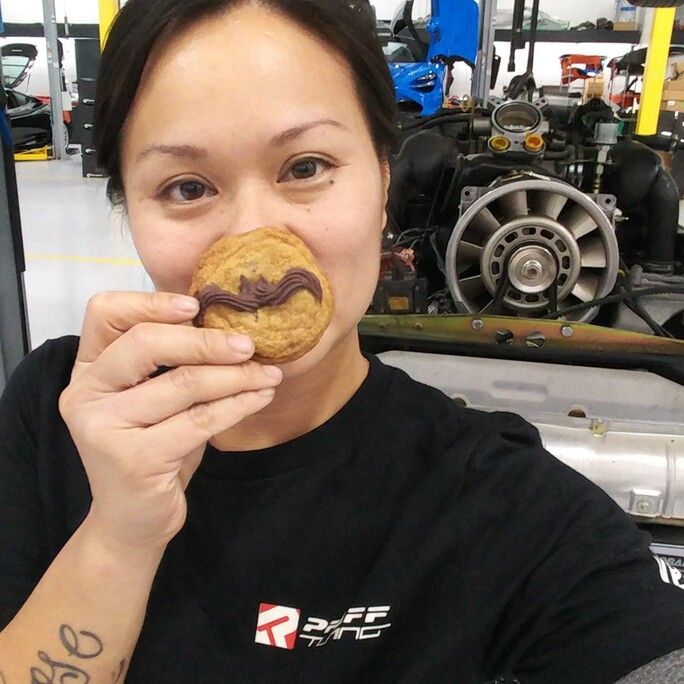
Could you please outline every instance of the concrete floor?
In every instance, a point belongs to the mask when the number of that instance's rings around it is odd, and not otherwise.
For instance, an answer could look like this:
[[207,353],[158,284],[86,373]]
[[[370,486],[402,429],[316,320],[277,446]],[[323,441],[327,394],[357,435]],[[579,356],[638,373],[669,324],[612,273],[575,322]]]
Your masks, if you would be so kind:
[[139,261],[122,216],[110,208],[105,196],[105,182],[101,179],[82,179],[80,156],[74,156],[62,161],[17,163],[17,174],[24,244],[27,266],[25,281],[32,347],[37,347],[47,339],[80,333],[87,300],[96,292],[111,290],[151,290],[151,285]]

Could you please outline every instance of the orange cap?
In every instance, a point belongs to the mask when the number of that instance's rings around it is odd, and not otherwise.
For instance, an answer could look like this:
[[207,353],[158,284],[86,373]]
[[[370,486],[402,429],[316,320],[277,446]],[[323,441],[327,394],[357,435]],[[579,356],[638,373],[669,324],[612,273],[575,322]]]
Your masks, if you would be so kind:
[[501,135],[497,135],[490,138],[489,143],[490,148],[494,151],[500,153],[505,152],[511,147],[511,143],[509,139],[505,136]]
[[534,153],[538,153],[544,149],[545,143],[543,137],[536,133],[534,133],[527,136],[525,140],[524,146],[527,151]]

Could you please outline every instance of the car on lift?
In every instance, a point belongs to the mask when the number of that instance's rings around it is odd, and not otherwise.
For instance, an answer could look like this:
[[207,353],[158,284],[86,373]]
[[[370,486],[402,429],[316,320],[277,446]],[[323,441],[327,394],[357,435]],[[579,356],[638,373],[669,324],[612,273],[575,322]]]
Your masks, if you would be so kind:
[[[13,43],[5,45],[1,48],[4,87],[7,100],[6,114],[10,123],[15,152],[25,152],[42,148],[52,144],[52,124],[50,98],[33,97],[16,89],[28,79],[39,52],[34,44],[26,43]],[[69,146],[70,130],[70,123],[65,115],[65,148]],[[62,59],[62,49],[60,43],[60,64]]]

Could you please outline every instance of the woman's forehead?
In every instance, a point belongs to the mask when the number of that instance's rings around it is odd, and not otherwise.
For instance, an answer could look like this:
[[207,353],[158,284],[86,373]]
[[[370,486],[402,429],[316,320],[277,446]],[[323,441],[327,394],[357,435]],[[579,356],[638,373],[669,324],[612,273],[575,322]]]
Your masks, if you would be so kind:
[[273,129],[264,133],[274,135],[282,129],[316,118],[336,118],[352,128],[364,125],[363,111],[356,95],[351,71],[342,57],[286,17],[267,9],[246,5],[232,11],[204,20],[166,43],[154,53],[147,67],[126,128],[126,137],[137,137],[170,128],[182,133],[201,126],[232,131],[236,134],[260,124]]
[[351,70],[344,59],[320,40],[286,17],[267,8],[244,5],[234,10],[203,20],[164,45],[152,57],[141,82],[141,90],[168,88],[209,99],[215,92],[236,91],[254,92],[266,97],[273,95],[283,96],[290,92],[301,95],[318,92],[325,96],[329,87],[339,93],[352,84]]

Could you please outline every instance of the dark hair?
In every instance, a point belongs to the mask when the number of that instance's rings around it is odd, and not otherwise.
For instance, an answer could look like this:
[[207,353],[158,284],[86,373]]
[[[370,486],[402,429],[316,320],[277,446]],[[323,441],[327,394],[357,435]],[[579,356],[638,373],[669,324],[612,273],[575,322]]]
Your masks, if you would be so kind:
[[345,59],[350,68],[378,156],[383,159],[389,154],[396,134],[394,88],[376,33],[368,0],[129,0],[119,13],[110,31],[100,65],[95,103],[94,141],[99,163],[109,176],[108,196],[115,205],[125,200],[120,164],[120,135],[137,93],[145,66],[152,51],[160,42],[194,25],[199,21],[251,2],[274,10],[284,15],[321,40]]

